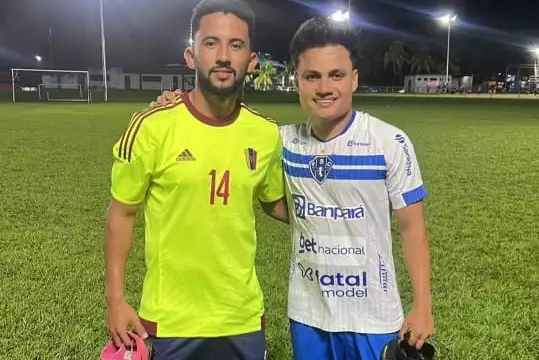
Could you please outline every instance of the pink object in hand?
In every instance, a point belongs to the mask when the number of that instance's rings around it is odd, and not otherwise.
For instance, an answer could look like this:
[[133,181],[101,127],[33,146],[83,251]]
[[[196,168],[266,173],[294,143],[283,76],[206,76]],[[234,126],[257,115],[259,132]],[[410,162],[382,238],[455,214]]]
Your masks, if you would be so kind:
[[141,337],[134,333],[128,331],[128,335],[132,341],[131,342],[131,347],[126,347],[124,343],[118,348],[111,339],[102,351],[100,355],[99,360],[151,360],[151,345],[145,342]]

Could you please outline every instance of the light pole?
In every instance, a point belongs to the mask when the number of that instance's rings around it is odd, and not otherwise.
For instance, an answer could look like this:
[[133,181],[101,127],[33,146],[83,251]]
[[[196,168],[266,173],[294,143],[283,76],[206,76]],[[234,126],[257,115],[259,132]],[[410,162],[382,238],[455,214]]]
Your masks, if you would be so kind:
[[450,47],[451,27],[451,23],[455,22],[457,18],[457,16],[453,14],[448,14],[446,15],[438,18],[438,19],[442,24],[447,25],[448,29],[447,42],[446,66],[445,84],[448,92],[449,92],[449,81],[448,83],[449,75],[449,67]]
[[106,58],[105,35],[104,31],[104,27],[103,4],[103,0],[99,0],[100,10],[101,33],[102,58],[102,71],[104,87],[104,99],[106,103],[108,100],[108,88],[107,79]]
[[539,47],[533,47],[529,50],[533,53],[534,57],[534,84],[533,91],[534,89],[534,94],[536,94],[537,88],[539,81],[538,76],[539,68],[538,70],[539,54]]
[[537,83],[538,70],[539,52],[539,47],[533,47],[535,48],[531,48],[531,52],[535,55],[534,60],[534,73]]

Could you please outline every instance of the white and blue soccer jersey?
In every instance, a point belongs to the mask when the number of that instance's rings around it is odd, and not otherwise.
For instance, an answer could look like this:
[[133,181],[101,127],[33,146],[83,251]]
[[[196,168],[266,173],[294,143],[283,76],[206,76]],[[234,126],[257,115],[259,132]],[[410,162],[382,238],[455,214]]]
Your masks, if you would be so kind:
[[310,124],[287,125],[281,128],[284,147],[283,157],[290,207],[293,245],[289,292],[289,317],[298,322],[330,332],[347,331],[362,333],[389,333],[399,330],[403,321],[403,312],[396,280],[392,249],[390,208],[399,209],[423,200],[426,194],[412,142],[403,131],[363,112],[355,112],[346,130],[336,138],[323,142],[312,136]]

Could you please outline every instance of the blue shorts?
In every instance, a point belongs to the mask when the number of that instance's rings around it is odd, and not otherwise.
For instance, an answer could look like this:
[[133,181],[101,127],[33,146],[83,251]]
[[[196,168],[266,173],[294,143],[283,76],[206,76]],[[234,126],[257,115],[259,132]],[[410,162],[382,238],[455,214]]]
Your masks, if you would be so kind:
[[217,338],[161,338],[149,337],[153,347],[153,355],[152,360],[265,360],[266,345],[265,336],[265,330],[255,332],[243,335]]
[[290,320],[290,325],[292,341],[292,346],[295,360],[379,360],[384,346],[390,341],[398,337],[398,332],[386,334],[363,334],[348,332],[328,332]]

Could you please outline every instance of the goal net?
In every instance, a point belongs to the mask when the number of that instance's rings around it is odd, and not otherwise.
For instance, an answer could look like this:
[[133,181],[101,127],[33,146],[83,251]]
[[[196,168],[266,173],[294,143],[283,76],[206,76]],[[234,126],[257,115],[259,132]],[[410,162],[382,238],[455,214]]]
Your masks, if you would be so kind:
[[50,101],[91,102],[90,79],[88,71],[54,70],[38,69],[12,69],[12,94],[13,102],[34,101]]

